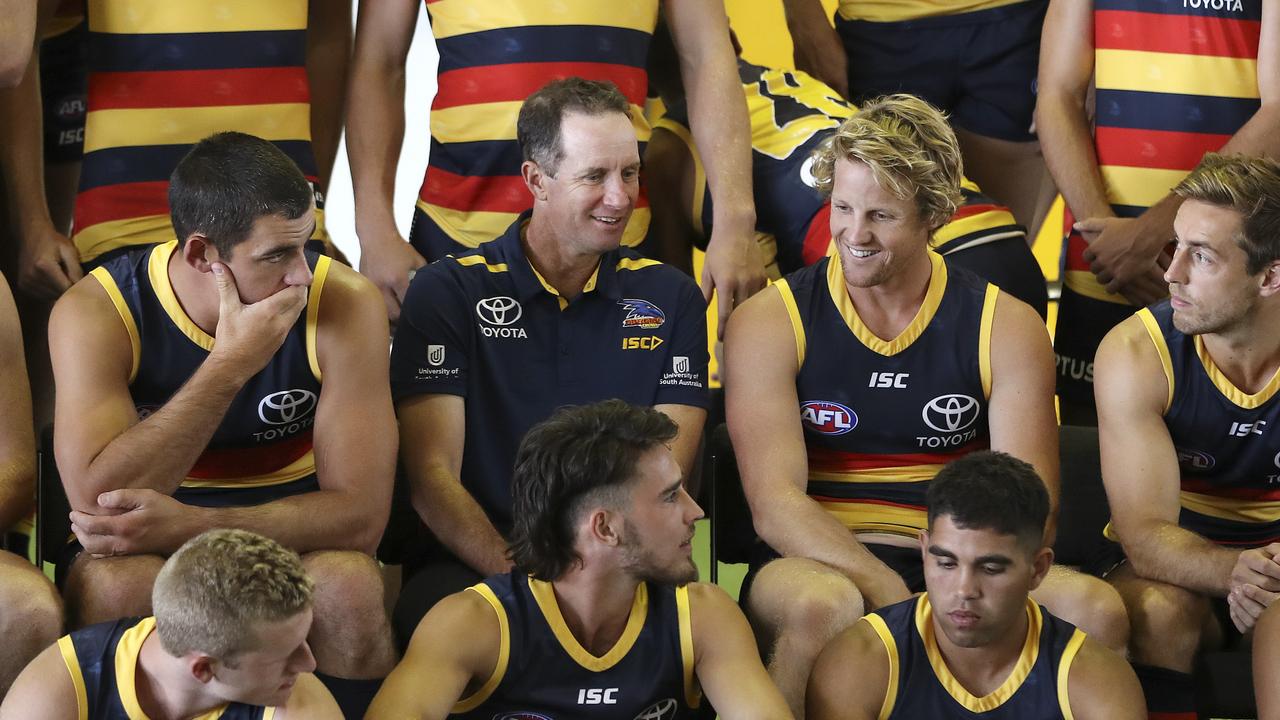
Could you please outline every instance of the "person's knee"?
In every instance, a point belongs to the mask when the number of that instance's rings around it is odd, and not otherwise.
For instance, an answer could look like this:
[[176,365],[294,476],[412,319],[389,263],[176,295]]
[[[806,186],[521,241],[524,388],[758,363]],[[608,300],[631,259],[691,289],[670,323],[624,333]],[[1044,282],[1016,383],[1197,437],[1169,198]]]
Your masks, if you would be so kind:
[[796,638],[808,638],[821,645],[858,620],[864,612],[863,596],[851,580],[829,569],[812,572],[802,571],[798,568],[788,568],[789,579],[769,572],[770,568],[766,567],[757,579],[749,601],[756,616],[765,620],[775,628],[775,635]]
[[316,622],[337,623],[350,627],[355,626],[367,627],[372,624],[385,624],[385,610],[382,577],[377,563],[370,557],[361,553],[346,551],[321,551],[304,556],[304,564],[315,585],[315,608]]
[[52,583],[31,566],[25,571],[5,572],[0,578],[0,635],[11,645],[20,643],[31,648],[42,648],[56,641],[63,629],[63,609],[61,600]]
[[90,558],[83,555],[75,561],[66,582],[66,597],[72,608],[72,623],[76,627],[136,615],[151,614],[151,593],[155,578],[163,564],[163,559],[157,556],[138,556],[102,558]]
[[1122,593],[1131,623],[1131,642],[1135,662],[1164,666],[1174,659],[1191,657],[1200,646],[1206,617],[1209,612],[1209,603],[1206,597],[1182,588],[1161,583],[1145,583],[1139,587]]

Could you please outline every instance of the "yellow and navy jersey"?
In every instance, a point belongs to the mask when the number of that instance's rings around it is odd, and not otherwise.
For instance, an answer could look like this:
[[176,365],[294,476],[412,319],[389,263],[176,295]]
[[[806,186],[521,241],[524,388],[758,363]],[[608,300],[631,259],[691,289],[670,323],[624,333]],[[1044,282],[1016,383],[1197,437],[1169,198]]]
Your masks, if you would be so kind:
[[[311,440],[320,389],[320,371],[315,344],[321,298],[331,260],[306,252],[314,274],[306,307],[269,363],[240,388],[207,446],[174,496],[190,504],[220,504],[218,491],[260,489],[265,497],[297,492],[314,487],[315,459]],[[214,346],[214,339],[191,320],[175,295],[168,274],[168,264],[177,247],[177,240],[160,245],[137,249],[116,257],[91,272],[114,304],[131,341],[133,358],[128,387],[141,419],[163,406],[201,366]]]
[[[1257,66],[1263,0],[1181,3],[1152,0],[1094,0],[1094,27],[1096,102],[1095,141],[1097,160],[1109,202],[1118,217],[1136,217],[1168,194],[1207,152],[1219,150],[1260,108]],[[1081,235],[1070,231],[1069,217],[1065,282],[1075,293],[1100,300],[1127,304],[1122,297],[1108,293],[1091,273],[1082,253],[1088,246]]]
[[1258,392],[1250,395],[1236,387],[1213,362],[1200,336],[1187,336],[1174,327],[1168,300],[1137,312],[1164,366],[1168,389],[1164,419],[1177,453],[1182,493],[1179,525],[1219,544],[1247,548],[1280,541],[1280,441],[1276,433],[1280,428],[1280,372]]
[[391,383],[395,401],[422,394],[463,395],[467,405],[461,481],[501,531],[511,524],[510,478],[520,437],[559,407],[619,398],[636,405],[680,404],[706,408],[708,404],[705,302],[691,277],[623,247],[604,254],[581,294],[569,301],[534,270],[522,248],[521,235],[529,213],[523,214],[500,238],[459,256],[449,256],[419,271],[408,289],[394,339],[391,358]]
[[501,638],[499,658],[493,673],[478,690],[456,703],[451,717],[484,720],[493,718],[555,720],[632,720],[637,717],[669,720],[694,717],[702,696],[694,675],[694,652],[687,587],[639,583],[623,633],[608,652],[598,657],[582,646],[569,629],[558,605],[552,584],[515,572],[489,578],[467,590],[483,597],[498,616]]
[[[155,629],[155,617],[134,617],[85,627],[59,639],[57,645],[74,687],[80,720],[146,720],[147,716],[139,703],[136,687],[140,652],[144,642]],[[277,708],[230,703],[211,709],[193,720],[273,720]]]
[[[631,0],[627,2],[515,0],[425,0],[439,56],[438,89],[430,110],[431,139],[428,165],[417,207],[457,242],[472,249],[501,235],[518,214],[532,206],[532,198],[520,175],[522,155],[516,139],[516,122],[521,101],[553,79],[573,76],[614,83],[630,102],[638,141],[647,142],[650,130],[643,112],[648,85],[646,65],[650,41],[657,20],[658,0]],[[634,246],[642,240],[650,221],[647,201],[643,194],[627,228],[624,244]]]
[[1071,624],[1054,616],[1028,598],[1026,606],[1027,634],[1019,660],[1006,680],[991,693],[980,697],[972,695],[952,674],[937,645],[928,593],[867,614],[861,619],[874,629],[884,645],[890,664],[890,682],[879,717],[883,720],[914,720],[921,717],[942,720],[964,720],[980,718],[991,720],[1071,720],[1068,680],[1071,667],[1086,635]]
[[[826,84],[801,71],[764,68],[738,59],[739,74],[746,96],[751,127],[753,192],[757,218],[756,231],[775,237],[778,268],[784,275],[823,259],[831,249],[829,201],[815,188],[810,169],[812,153],[846,119],[858,111]],[[948,224],[936,231],[933,245],[941,255],[1009,237],[1025,237],[1025,230],[1016,223],[1010,211],[981,193],[978,186],[965,178],[962,183],[962,204]],[[692,139],[686,105],[676,101],[654,127],[670,132],[686,144],[694,161],[695,177],[691,216],[700,220],[703,238],[711,236],[712,202],[701,160]]]
[[[319,180],[311,145],[310,96],[306,67],[307,0],[225,0],[213,3],[160,0],[87,0],[90,53],[83,163],[75,206],[73,238],[83,263],[126,246],[164,242],[174,237],[167,200],[168,179],[177,163],[198,140],[220,131],[239,131],[269,140],[290,157],[315,188]],[[313,237],[324,238],[322,200],[317,191],[317,228]]]
[[958,15],[1028,1],[1026,0],[840,0],[837,9],[837,19],[847,21],[893,22],[915,20],[930,17]]
[[931,251],[932,275],[923,303],[915,318],[897,337],[887,341],[874,335],[859,317],[846,290],[839,254],[792,274],[776,285],[791,320],[799,365],[796,385],[808,461],[808,494],[854,532],[868,534],[865,540],[901,544],[914,541],[926,526],[925,497],[928,483],[949,460],[989,446],[988,406],[991,384],[990,339],[998,288],[963,270],[948,265]]

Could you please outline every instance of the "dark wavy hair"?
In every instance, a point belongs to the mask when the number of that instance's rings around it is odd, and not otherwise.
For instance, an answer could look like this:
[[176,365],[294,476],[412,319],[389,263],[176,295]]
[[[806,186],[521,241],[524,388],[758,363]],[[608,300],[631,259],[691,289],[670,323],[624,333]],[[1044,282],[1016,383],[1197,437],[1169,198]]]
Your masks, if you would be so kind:
[[930,483],[927,493],[929,527],[938,516],[949,516],[955,526],[967,529],[989,529],[1001,534],[1017,536],[1020,542],[1036,549],[1041,548],[1044,531],[1050,508],[1048,492],[1041,478],[1030,464],[1005,453],[994,451],[981,451],[966,455],[946,465]]
[[279,214],[290,220],[298,219],[311,208],[313,199],[312,187],[292,160],[272,143],[254,136],[237,132],[220,132],[198,142],[178,164],[171,175],[168,193],[171,219],[180,244],[184,244],[189,236],[197,233],[206,237],[224,259],[229,259],[233,248],[247,238],[258,218]]
[[654,447],[667,444],[677,436],[677,426],[667,415],[651,408],[634,406],[617,399],[586,405],[560,408],[550,417],[529,430],[518,448],[512,482],[514,528],[508,553],[517,569],[541,580],[556,580],[580,558],[574,547],[576,526],[583,512],[599,506],[623,510],[629,501],[626,490],[640,456]]

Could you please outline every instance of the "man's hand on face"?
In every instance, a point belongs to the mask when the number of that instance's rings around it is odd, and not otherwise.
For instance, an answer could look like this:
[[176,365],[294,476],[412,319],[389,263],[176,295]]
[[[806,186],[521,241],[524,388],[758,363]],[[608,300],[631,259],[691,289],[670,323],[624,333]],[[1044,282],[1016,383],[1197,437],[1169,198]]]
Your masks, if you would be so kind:
[[215,333],[215,344],[211,355],[243,368],[251,375],[261,370],[281,346],[307,302],[308,288],[304,286],[289,286],[260,301],[247,305],[241,302],[236,283],[230,268],[216,261],[212,266],[219,297],[219,317]]

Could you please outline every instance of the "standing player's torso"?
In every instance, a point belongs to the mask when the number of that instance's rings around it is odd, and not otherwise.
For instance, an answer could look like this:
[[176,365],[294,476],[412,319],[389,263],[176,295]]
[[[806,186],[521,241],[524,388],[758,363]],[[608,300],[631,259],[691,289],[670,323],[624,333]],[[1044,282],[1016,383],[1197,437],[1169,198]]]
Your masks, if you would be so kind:
[[471,589],[486,599],[497,613],[503,630],[502,651],[494,675],[473,695],[460,701],[454,709],[454,717],[479,720],[527,718],[566,720],[673,720],[690,717],[701,701],[693,670],[694,659],[687,588],[639,584],[629,618],[622,635],[608,652],[598,657],[582,647],[569,629],[561,613],[552,585],[515,572],[489,579]]
[[[271,486],[293,481],[315,473],[312,434],[320,388],[315,342],[320,299],[330,260],[308,253],[308,261],[315,271],[307,306],[270,362],[243,386],[222,418],[210,442],[184,481],[184,489],[207,487],[236,487]],[[169,280],[168,263],[177,241],[117,257],[93,272],[117,307],[133,342],[135,361],[129,388],[141,419],[162,407],[200,367],[213,347],[214,339],[192,321],[177,300]]]
[[990,390],[990,329],[998,290],[962,270],[948,267],[937,254],[929,253],[934,270],[920,311],[896,339],[886,341],[875,336],[860,320],[845,287],[838,254],[790,276],[779,287],[792,318],[801,362],[796,384],[808,458],[809,493],[854,532],[885,534],[912,541],[924,526],[924,495],[928,482],[949,459],[989,446],[987,403]]
[[956,15],[1003,6],[1027,0],[840,0],[837,13],[841,20],[861,20],[875,22],[895,22],[947,15]]
[[1165,368],[1171,390],[1164,418],[1177,453],[1181,484],[1181,525],[1218,543],[1240,547],[1256,547],[1280,540],[1280,397],[1280,372],[1257,393],[1247,394],[1236,387],[1212,361],[1200,336],[1186,336],[1173,327],[1170,304],[1166,301],[1139,312]]
[[[648,83],[646,65],[650,40],[657,20],[658,0],[603,2],[599,0],[506,0],[478,3],[468,0],[429,0],[426,4],[440,57],[437,93],[429,111],[432,137],[429,164],[417,206],[456,241],[470,248],[500,236],[518,214],[532,206],[532,199],[520,176],[521,154],[516,138],[516,120],[522,100],[551,80],[571,76],[614,83],[630,102],[638,140],[646,143],[650,131],[643,114]],[[643,198],[628,227],[626,245],[638,243],[648,225],[648,208]]]
[[[236,130],[270,140],[291,158],[314,186],[319,180],[311,147],[310,98],[306,68],[307,0],[230,0],[214,3],[161,0],[88,0],[87,9],[90,37],[89,73],[83,166],[75,210],[74,237],[83,262],[128,245],[162,242],[173,238],[167,199],[168,179],[176,164],[196,142],[216,132]],[[317,212],[317,236],[323,231],[321,212]]]

